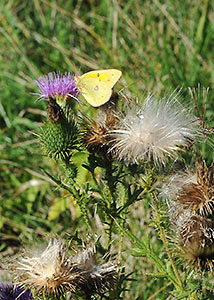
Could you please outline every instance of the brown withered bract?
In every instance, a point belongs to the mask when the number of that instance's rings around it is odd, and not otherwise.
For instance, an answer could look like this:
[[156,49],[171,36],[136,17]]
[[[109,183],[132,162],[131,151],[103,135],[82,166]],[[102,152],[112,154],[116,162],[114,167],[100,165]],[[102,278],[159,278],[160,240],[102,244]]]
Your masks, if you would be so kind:
[[177,197],[176,201],[178,201],[184,209],[189,209],[195,213],[206,216],[213,214],[214,210],[214,173],[213,164],[208,168],[205,162],[196,162],[196,173],[195,182],[191,182],[184,184],[179,193]]
[[54,123],[56,123],[60,121],[65,119],[65,115],[62,109],[59,104],[57,104],[56,100],[52,98],[50,98],[47,105],[47,113],[48,119]]
[[178,236],[177,247],[175,247],[174,252],[177,252],[177,255],[185,262],[187,266],[192,267],[198,268],[201,270],[212,270],[214,263],[214,225],[213,221],[203,216],[194,215],[184,220],[182,225],[178,229],[179,231]]
[[107,155],[107,157],[108,157],[112,156],[108,153],[110,145],[110,141],[108,133],[113,129],[115,129],[118,123],[118,118],[115,114],[111,107],[108,107],[107,110],[102,110],[100,115],[99,116],[98,120],[93,120],[85,116],[82,117],[82,123],[83,131],[82,138],[83,142],[86,146],[89,151]]
[[101,294],[109,290],[114,290],[115,286],[118,276],[117,267],[117,262],[109,260],[108,262],[99,263],[97,258],[95,246],[89,242],[89,245],[80,251],[73,259],[77,264],[79,269],[82,271],[82,275],[84,279],[80,285],[81,290],[87,295],[91,295],[95,293]]
[[90,149],[98,148],[99,149],[104,147],[107,145],[107,141],[105,136],[106,132],[107,131],[105,126],[102,124],[92,120],[86,124],[86,134],[84,137],[84,141],[87,147]]
[[199,268],[201,270],[212,270],[214,265],[214,220],[213,216],[214,210],[214,172],[213,163],[209,168],[204,161],[198,160],[195,164],[195,170],[188,170],[185,172],[177,174],[171,177],[163,189],[163,193],[167,197],[168,213],[171,227],[173,246],[174,255],[180,258],[183,263],[185,262],[186,266]]

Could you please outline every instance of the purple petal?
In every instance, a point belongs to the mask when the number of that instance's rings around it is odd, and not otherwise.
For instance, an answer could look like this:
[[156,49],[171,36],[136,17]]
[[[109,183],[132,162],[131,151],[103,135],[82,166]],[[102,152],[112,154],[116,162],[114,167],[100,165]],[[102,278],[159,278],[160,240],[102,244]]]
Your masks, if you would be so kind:
[[69,73],[64,73],[64,74],[52,72],[47,75],[41,76],[36,80],[35,81],[37,85],[39,88],[39,93],[40,97],[38,98],[59,98],[63,100],[68,96],[70,96],[76,98],[80,91],[79,90],[76,83],[75,76],[73,76]]
[[30,290],[29,289],[25,290],[21,287],[16,287],[12,284],[0,284],[0,300],[33,300],[33,297]]

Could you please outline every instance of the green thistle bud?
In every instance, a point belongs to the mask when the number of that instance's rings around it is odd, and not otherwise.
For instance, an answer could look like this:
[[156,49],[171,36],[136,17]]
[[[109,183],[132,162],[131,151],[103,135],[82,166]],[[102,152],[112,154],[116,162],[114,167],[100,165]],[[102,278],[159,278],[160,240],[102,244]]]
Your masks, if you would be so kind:
[[70,156],[70,152],[78,148],[78,138],[79,134],[76,122],[72,118],[68,121],[69,120],[65,119],[60,122],[54,123],[50,120],[45,123],[41,129],[39,136],[42,149],[51,157],[55,158],[59,158],[59,157],[64,159]]

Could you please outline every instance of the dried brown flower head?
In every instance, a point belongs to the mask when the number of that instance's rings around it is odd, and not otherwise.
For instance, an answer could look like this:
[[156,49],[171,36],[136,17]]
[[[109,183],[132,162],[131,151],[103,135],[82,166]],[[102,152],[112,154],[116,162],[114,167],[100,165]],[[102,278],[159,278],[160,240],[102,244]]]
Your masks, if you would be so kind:
[[111,107],[108,107],[107,110],[101,110],[100,114],[97,120],[93,120],[89,118],[84,116],[82,119],[82,123],[83,131],[82,138],[83,142],[86,146],[89,151],[98,153],[107,154],[109,149],[109,143],[110,143],[108,135],[109,131],[115,128],[118,122],[118,119],[114,111]]
[[195,267],[203,270],[212,269],[214,265],[214,225],[213,221],[201,216],[194,215],[190,217],[183,216],[183,218],[180,218],[180,226],[178,223],[177,232],[177,237],[176,246],[174,251],[183,261],[185,260],[187,266]]
[[108,143],[106,137],[106,133],[107,131],[105,126],[101,123],[99,123],[93,120],[88,120],[87,124],[85,121],[85,133],[83,137],[84,142],[88,149],[93,151],[94,149],[97,152],[103,151],[103,149],[105,153],[106,151],[105,147],[106,148]]
[[163,191],[167,199],[168,208],[168,212],[172,233],[173,246],[175,254],[187,262],[187,265],[200,268],[201,270],[212,269],[214,265],[214,223],[213,219],[214,207],[214,170],[212,165],[208,168],[203,160],[202,162],[196,162],[195,170],[184,172],[171,177],[167,184],[164,186]]
[[44,251],[37,255],[30,254],[26,254],[18,259],[13,265],[13,271],[17,274],[16,278],[16,282],[21,285],[29,287],[32,291],[33,289],[37,295],[55,295],[53,296],[62,295],[68,291],[74,292],[79,284],[82,280],[80,272],[76,267],[69,259],[66,252],[66,248],[64,244],[61,240],[57,239],[52,239],[47,246]]
[[97,261],[96,254],[96,250],[95,246],[90,245],[83,250],[79,252],[77,256],[72,259],[78,264],[78,268],[83,272],[82,275],[84,279],[80,285],[81,289],[83,290],[85,294],[90,295],[94,293],[98,293],[98,294],[106,292],[108,290],[112,290],[114,289],[118,274],[117,269],[117,265],[114,261],[110,261],[100,264]]
[[51,240],[46,248],[35,255],[26,253],[17,259],[11,265],[12,272],[16,274],[15,282],[18,285],[29,288],[38,296],[50,296],[59,297],[65,294],[66,292],[77,293],[81,292],[88,296],[89,296],[95,293],[100,294],[114,289],[118,273],[117,272],[117,264],[113,261],[105,262],[101,264],[97,263],[96,252],[96,248],[91,243],[80,251],[76,252],[77,254],[71,256],[68,249],[63,241],[57,238]]
[[201,215],[209,215],[213,214],[214,210],[214,185],[213,166],[208,169],[204,161],[201,164],[197,163],[196,168],[196,182],[191,182],[183,186],[183,188],[178,196],[177,201],[179,201],[183,207],[191,210]]
[[[188,172],[174,176],[170,180],[167,186],[165,186],[166,190],[165,194],[167,195],[169,206],[174,208],[176,215],[173,216],[173,218],[183,212],[183,210],[188,210],[195,214],[199,215],[204,216],[212,215],[214,211],[214,169],[212,164],[208,169],[205,162],[196,162],[196,170],[193,172],[188,171]],[[171,203],[174,202],[174,204]]]

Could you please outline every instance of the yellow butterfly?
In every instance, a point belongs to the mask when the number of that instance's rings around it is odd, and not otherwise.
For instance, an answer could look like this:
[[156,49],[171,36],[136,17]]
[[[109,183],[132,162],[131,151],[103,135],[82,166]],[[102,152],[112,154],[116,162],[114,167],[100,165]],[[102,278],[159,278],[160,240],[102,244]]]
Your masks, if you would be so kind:
[[92,71],[86,73],[81,76],[80,77],[76,76],[76,80],[78,88],[79,88],[81,93],[87,102],[91,105],[95,107],[98,107],[107,102],[110,98],[112,93],[112,89],[113,87],[120,78],[122,74],[123,73],[119,70],[115,69],[108,69],[104,70],[100,70]]

